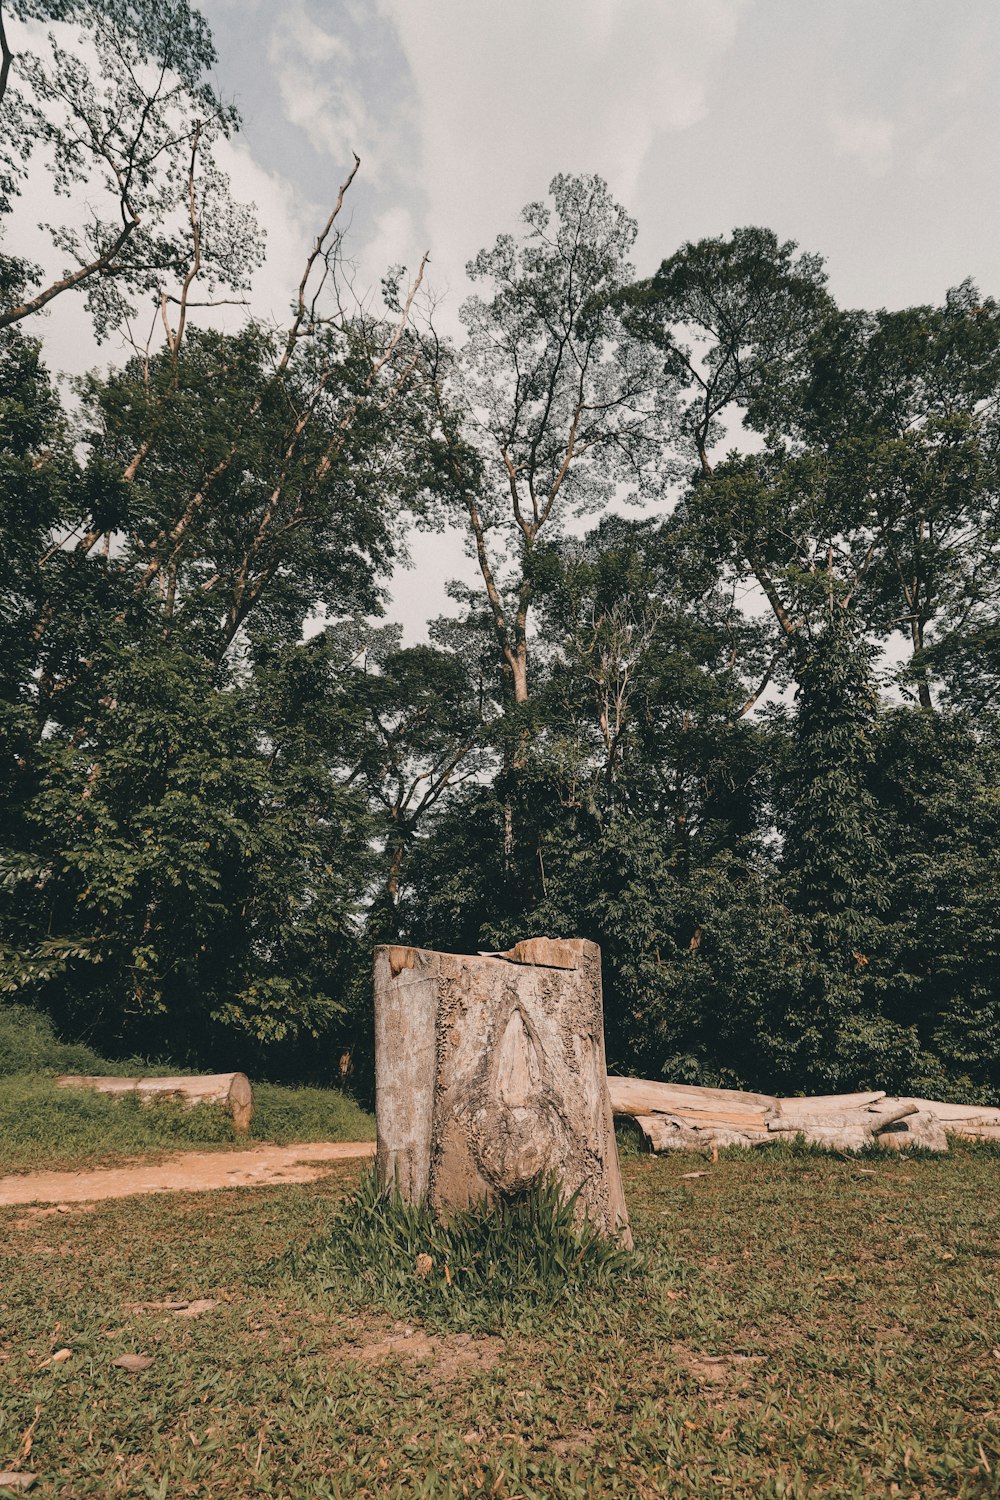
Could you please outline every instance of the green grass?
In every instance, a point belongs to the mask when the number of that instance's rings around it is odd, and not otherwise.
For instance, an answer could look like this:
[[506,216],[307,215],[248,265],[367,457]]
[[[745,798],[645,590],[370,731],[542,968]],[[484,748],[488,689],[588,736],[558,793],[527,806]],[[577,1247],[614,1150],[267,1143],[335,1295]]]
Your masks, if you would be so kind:
[[[0,1209],[0,1466],[36,1471],[38,1497],[201,1497],[206,1500],[433,1497],[660,1500],[805,1500],[862,1500],[893,1495],[919,1500],[985,1500],[1000,1492],[1000,1161],[995,1153],[964,1147],[948,1158],[844,1160],[777,1149],[753,1156],[639,1158],[624,1163],[626,1190],[643,1270],[627,1283],[583,1285],[558,1302],[464,1332],[460,1298],[435,1310],[432,1330],[397,1316],[412,1267],[401,1262],[392,1286],[358,1287],[357,1267],[310,1264],[308,1246],[329,1240],[342,1195],[356,1189],[358,1168],[344,1163],[320,1184],[117,1201],[85,1211]],[[153,1304],[197,1296],[217,1303],[195,1319]],[[152,1356],[150,1369],[133,1375],[111,1365],[126,1350]],[[62,1347],[72,1352],[61,1364],[45,1362]]]
[[319,1140],[365,1140],[374,1138],[374,1121],[351,1100],[337,1091],[263,1084],[255,1086],[255,1111],[249,1138],[235,1136],[229,1116],[216,1106],[200,1105],[191,1109],[171,1100],[147,1105],[135,1097],[114,1098],[89,1091],[58,1089],[49,1075],[0,1076],[0,1174],[43,1168],[76,1168],[111,1164],[139,1154],[185,1149],[233,1148],[266,1140],[277,1144]]
[[45,1168],[68,1169],[113,1164],[137,1155],[188,1149],[229,1148],[265,1141],[277,1144],[322,1140],[353,1141],[374,1139],[374,1120],[345,1095],[334,1089],[300,1088],[255,1083],[255,1111],[249,1137],[236,1137],[227,1114],[212,1105],[188,1109],[175,1100],[145,1105],[135,1097],[113,1098],[89,1091],[56,1089],[52,1076],[61,1072],[114,1076],[152,1076],[190,1071],[137,1058],[112,1063],[84,1044],[61,1042],[47,1017],[27,1006],[0,1003],[0,1174]]
[[539,1312],[617,1288],[625,1296],[640,1274],[640,1259],[603,1238],[589,1223],[576,1223],[576,1196],[564,1201],[556,1179],[546,1179],[512,1201],[476,1205],[441,1222],[424,1205],[412,1206],[380,1186],[371,1170],[334,1216],[329,1228],[303,1250],[293,1249],[276,1267],[294,1280],[305,1280],[360,1312],[372,1304],[399,1318],[416,1319],[429,1329],[496,1333],[538,1322]]

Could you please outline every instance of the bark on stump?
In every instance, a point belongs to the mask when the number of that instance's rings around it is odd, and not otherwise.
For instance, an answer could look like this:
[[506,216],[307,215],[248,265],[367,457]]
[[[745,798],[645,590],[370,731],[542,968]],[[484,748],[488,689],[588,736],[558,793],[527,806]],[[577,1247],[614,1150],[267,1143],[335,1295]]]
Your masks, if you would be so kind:
[[568,1194],[579,1190],[578,1209],[601,1232],[631,1246],[607,1084],[599,947],[584,940],[532,939],[502,954],[456,955],[409,947],[383,946],[376,949],[374,977],[375,1009],[377,1172],[383,1184],[394,1183],[405,1200],[426,1203],[439,1214],[524,1192],[538,1176],[554,1171]]

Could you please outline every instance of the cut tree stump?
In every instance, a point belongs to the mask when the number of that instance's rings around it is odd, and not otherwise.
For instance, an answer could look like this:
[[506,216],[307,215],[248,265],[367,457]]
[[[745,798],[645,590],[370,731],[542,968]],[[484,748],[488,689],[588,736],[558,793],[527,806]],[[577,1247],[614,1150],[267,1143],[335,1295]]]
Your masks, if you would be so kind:
[[567,1194],[577,1192],[578,1213],[604,1234],[632,1247],[607,1084],[599,947],[584,940],[531,939],[502,954],[457,955],[403,946],[377,947],[374,971],[376,1080],[377,1170],[383,1184],[393,1184],[408,1202],[424,1202],[442,1216],[480,1201],[517,1198],[541,1175],[555,1173]]
[[117,1096],[135,1093],[146,1103],[167,1099],[176,1099],[189,1108],[205,1103],[221,1106],[231,1115],[235,1132],[242,1135],[249,1131],[254,1105],[252,1085],[243,1072],[187,1077],[158,1077],[132,1078],[74,1075],[64,1075],[55,1079],[57,1087],[86,1089]]

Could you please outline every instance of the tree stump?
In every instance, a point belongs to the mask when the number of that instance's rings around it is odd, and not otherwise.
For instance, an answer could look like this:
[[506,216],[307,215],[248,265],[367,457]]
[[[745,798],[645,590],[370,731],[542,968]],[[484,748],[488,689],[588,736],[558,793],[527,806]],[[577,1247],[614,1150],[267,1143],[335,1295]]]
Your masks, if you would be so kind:
[[555,1173],[567,1194],[578,1191],[577,1212],[601,1232],[631,1246],[607,1084],[599,947],[584,940],[533,939],[518,944],[507,953],[464,956],[395,945],[376,948],[374,973],[376,1074],[377,1169],[381,1182],[394,1185],[408,1202],[424,1202],[442,1216],[480,1201],[518,1197],[542,1174]]

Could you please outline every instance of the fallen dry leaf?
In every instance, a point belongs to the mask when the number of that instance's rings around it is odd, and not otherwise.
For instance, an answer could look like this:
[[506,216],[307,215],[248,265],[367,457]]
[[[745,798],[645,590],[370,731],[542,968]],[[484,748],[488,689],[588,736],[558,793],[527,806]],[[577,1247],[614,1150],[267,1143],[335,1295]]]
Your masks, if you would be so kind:
[[176,1316],[193,1318],[213,1309],[218,1305],[217,1300],[208,1298],[197,1299],[173,1309]]
[[681,1174],[681,1180],[690,1180],[703,1177],[708,1175],[707,1171],[694,1171]]
[[125,1353],[112,1361],[112,1365],[133,1373],[138,1373],[150,1367],[153,1363],[152,1357],[140,1354]]
[[425,1278],[430,1274],[433,1264],[432,1257],[428,1254],[422,1253],[417,1255],[415,1263],[416,1274],[421,1278]]
[[0,1471],[0,1488],[28,1491],[33,1487],[36,1482],[37,1477],[34,1473],[9,1471]]
[[33,1445],[33,1435],[39,1421],[42,1410],[42,1406],[39,1402],[35,1407],[33,1419],[22,1436],[19,1454],[20,1461],[28,1461]]
[[68,1348],[61,1348],[43,1362],[38,1368],[42,1369],[52,1365],[61,1364],[70,1358],[72,1351]]

